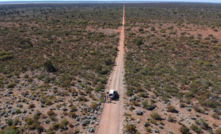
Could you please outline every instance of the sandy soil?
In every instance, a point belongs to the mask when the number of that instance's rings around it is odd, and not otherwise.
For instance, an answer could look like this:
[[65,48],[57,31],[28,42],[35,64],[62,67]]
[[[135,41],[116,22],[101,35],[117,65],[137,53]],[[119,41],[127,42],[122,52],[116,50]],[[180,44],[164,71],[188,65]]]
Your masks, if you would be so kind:
[[125,11],[123,7],[123,19],[122,24],[123,24],[122,28],[120,32],[120,39],[118,49],[118,55],[116,59],[116,66],[112,69],[114,69],[111,74],[108,82],[107,89],[105,90],[114,89],[117,91],[118,91],[119,96],[120,96],[118,101],[113,101],[110,103],[108,103],[104,104],[104,108],[102,114],[102,115],[99,126],[97,132],[99,134],[118,134],[122,133],[123,127],[123,103],[123,99],[124,89],[123,85],[124,69],[123,57],[124,55],[124,22],[125,24],[124,17]]

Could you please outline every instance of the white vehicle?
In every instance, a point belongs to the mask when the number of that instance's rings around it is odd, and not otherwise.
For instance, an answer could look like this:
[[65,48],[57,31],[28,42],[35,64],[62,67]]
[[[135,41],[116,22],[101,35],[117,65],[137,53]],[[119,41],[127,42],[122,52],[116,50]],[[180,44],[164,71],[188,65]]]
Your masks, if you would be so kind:
[[113,99],[117,97],[118,97],[118,95],[117,91],[113,90],[115,89],[110,89],[108,93],[110,98]]

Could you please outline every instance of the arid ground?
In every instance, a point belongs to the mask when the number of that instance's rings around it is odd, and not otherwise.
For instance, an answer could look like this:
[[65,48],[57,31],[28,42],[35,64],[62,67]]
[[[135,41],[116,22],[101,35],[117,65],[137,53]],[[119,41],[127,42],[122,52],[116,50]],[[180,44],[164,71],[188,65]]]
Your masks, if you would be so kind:
[[[141,4],[24,4],[0,5],[0,134],[32,134],[36,133],[61,134],[95,133],[100,134],[147,134],[151,133],[172,134],[188,134],[192,133],[205,134],[210,133],[221,134],[221,67],[221,5],[217,4],[181,3],[143,3]],[[109,98],[104,104],[104,97],[111,88],[118,92],[119,98],[110,102]]]

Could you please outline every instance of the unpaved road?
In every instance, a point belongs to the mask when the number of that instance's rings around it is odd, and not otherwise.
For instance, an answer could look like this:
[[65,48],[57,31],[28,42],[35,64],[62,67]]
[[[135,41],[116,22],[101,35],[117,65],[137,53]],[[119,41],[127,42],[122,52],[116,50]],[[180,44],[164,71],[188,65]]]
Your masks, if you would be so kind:
[[116,59],[115,65],[109,79],[108,84],[108,88],[105,90],[114,89],[118,92],[118,93],[120,96],[118,101],[113,101],[110,103],[105,103],[100,122],[97,133],[100,134],[122,134],[123,126],[123,101],[124,89],[123,85],[124,71],[124,37],[125,37],[124,33],[124,29],[125,19],[124,20],[125,12],[125,5],[123,8],[123,13],[122,28],[120,32],[120,37],[118,49],[118,55]]

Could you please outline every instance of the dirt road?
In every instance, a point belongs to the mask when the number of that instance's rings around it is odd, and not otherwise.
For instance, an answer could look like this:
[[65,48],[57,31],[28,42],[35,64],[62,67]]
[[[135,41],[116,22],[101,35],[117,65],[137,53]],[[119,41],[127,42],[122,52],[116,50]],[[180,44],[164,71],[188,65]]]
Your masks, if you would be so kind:
[[112,103],[105,103],[104,108],[102,114],[101,120],[99,125],[97,133],[100,134],[120,134],[124,132],[122,132],[123,126],[123,100],[124,90],[123,86],[124,70],[124,63],[123,59],[124,53],[124,30],[125,18],[124,20],[125,12],[125,7],[123,7],[123,13],[122,28],[120,32],[120,37],[118,49],[118,55],[115,62],[116,66],[114,66],[113,70],[110,76],[108,83],[108,88],[105,90],[113,89],[117,90],[120,96],[118,101],[112,101]]

